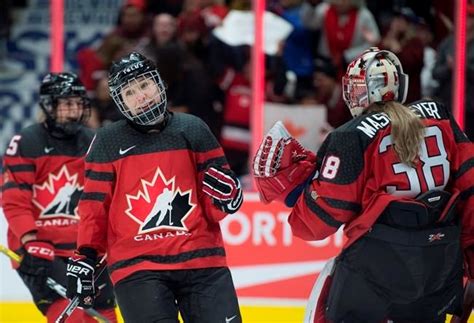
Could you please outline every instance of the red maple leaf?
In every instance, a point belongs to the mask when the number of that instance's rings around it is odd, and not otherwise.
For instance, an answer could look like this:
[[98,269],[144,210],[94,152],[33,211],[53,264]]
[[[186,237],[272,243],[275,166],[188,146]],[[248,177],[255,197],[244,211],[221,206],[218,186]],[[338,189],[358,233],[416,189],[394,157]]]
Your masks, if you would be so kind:
[[288,131],[293,137],[297,139],[304,135],[307,131],[305,127],[296,125],[290,120],[287,120],[287,119],[283,121],[284,125]]
[[[175,176],[168,180],[166,178],[159,167],[158,167],[152,179],[151,180],[141,179],[141,186],[135,195],[131,194],[126,194],[128,208],[124,211],[130,218],[140,225],[140,229],[138,233],[142,233],[162,229],[170,229],[177,230],[178,228],[172,226],[162,225],[156,226],[149,229],[142,229],[149,217],[155,215],[157,211],[155,208],[163,208],[162,213],[164,217],[167,213],[166,210],[166,206],[170,204],[178,193],[182,194],[186,193],[190,200],[191,191],[181,192],[180,188],[175,188]],[[191,210],[194,208],[195,204],[188,200]],[[164,198],[165,201],[159,201]],[[184,225],[184,229],[187,230],[187,229]],[[189,211],[187,215],[191,214]]]

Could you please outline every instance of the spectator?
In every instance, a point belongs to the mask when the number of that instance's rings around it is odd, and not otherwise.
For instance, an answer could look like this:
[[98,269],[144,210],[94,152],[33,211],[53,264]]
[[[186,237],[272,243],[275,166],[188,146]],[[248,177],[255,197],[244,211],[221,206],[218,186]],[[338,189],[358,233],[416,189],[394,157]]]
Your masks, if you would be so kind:
[[[312,41],[312,32],[304,26],[300,15],[302,0],[280,0],[280,3],[283,9],[281,16],[291,24],[293,28],[293,30],[286,40],[283,49],[282,58],[288,70],[296,74],[297,81],[297,87],[303,90],[312,88],[312,76],[314,68],[313,64]],[[296,89],[297,93],[300,91]]]
[[116,28],[106,35],[102,42],[97,49],[89,48],[85,48],[78,53],[79,74],[81,79],[88,90],[94,89],[97,78],[96,72],[101,72],[108,69],[112,61],[131,51],[141,43],[146,40],[147,30],[146,20],[143,10],[143,6],[138,2],[132,1],[122,7],[119,14],[118,23]]
[[155,59],[156,52],[159,48],[164,46],[170,43],[177,43],[177,38],[176,34],[177,30],[177,23],[176,18],[169,14],[165,13],[162,13],[155,16],[153,20],[152,33],[151,37],[145,42],[140,42],[135,50],[146,56]]
[[379,48],[390,50],[398,56],[403,66],[406,73],[409,77],[409,88],[407,98],[407,102],[412,102],[421,98],[421,83],[420,76],[423,68],[424,48],[424,44],[422,40],[417,34],[417,29],[420,24],[420,20],[410,8],[406,7],[399,10],[392,19],[389,29],[385,34]]
[[346,62],[351,61],[361,54],[364,50],[378,43],[380,39],[380,34],[374,18],[372,14],[363,4],[363,0],[331,0],[314,6],[312,1],[306,1],[302,6],[301,11],[303,24],[308,28],[321,31],[321,38],[318,45],[317,53],[323,57],[331,59],[333,64],[337,67],[338,73],[338,79],[344,74]]
[[425,98],[426,97],[431,97],[433,94],[436,87],[437,89],[438,84],[433,78],[432,71],[436,62],[436,51],[433,44],[434,36],[430,26],[427,23],[423,22],[417,30],[417,32],[424,45],[424,56],[423,60],[424,64],[421,73],[420,77],[421,85],[421,96]]
[[345,105],[343,100],[341,83],[337,79],[337,71],[335,66],[329,60],[319,59],[315,59],[315,71],[313,74],[313,79],[314,93],[311,97],[304,100],[307,103],[320,104],[325,106],[327,111],[327,115],[326,119],[328,124],[333,128],[337,128],[351,119],[351,115]]
[[[454,62],[454,35],[449,35],[439,46],[438,51],[437,60],[433,70],[433,78],[439,83],[439,87],[435,91],[435,96],[441,100],[446,105],[452,107],[452,77]],[[465,107],[466,111],[465,118],[465,131],[471,141],[474,140],[474,101],[470,98],[474,92],[474,11],[471,5],[469,12],[466,29],[466,67],[465,74],[466,78],[465,101]]]
[[223,117],[223,123],[221,137],[221,143],[227,158],[231,167],[239,177],[247,173],[248,160],[250,143],[250,117],[251,95],[251,74],[249,48],[247,48],[246,55],[246,61],[241,71],[229,67],[219,81],[219,85],[221,89],[225,94]]

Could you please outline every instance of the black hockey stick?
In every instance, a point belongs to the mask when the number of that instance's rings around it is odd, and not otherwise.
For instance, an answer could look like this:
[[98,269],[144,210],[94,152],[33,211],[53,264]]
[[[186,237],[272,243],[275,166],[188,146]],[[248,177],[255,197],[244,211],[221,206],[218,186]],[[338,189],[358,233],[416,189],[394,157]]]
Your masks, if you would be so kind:
[[[57,293],[62,297],[67,299],[66,292],[66,288],[60,284],[56,282],[52,277],[48,277],[46,283],[49,288],[53,290]],[[0,252],[6,255],[12,260],[17,263],[21,263],[21,256],[16,253],[8,248],[0,244]],[[91,308],[92,309],[84,309],[87,314],[94,318],[101,323],[109,323],[108,319],[106,318],[97,311]]]
[[[71,299],[68,305],[61,313],[55,321],[55,323],[64,323],[69,316],[75,311],[79,304],[79,296],[76,296],[72,299]],[[98,269],[97,273],[94,278],[94,284],[96,283],[101,274],[105,271],[106,267],[105,262],[107,255],[104,255],[100,261],[97,265]]]

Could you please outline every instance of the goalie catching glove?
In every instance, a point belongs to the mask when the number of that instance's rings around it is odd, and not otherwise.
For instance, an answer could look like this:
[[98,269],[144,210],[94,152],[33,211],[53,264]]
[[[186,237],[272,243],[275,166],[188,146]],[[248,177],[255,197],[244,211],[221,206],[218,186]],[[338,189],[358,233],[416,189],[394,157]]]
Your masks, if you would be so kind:
[[315,154],[310,151],[305,149],[300,143],[289,134],[281,121],[277,121],[266,135],[261,144],[253,161],[253,170],[257,186],[262,202],[269,203],[274,200],[284,201],[291,192],[306,181],[314,173],[316,165],[315,164],[316,158]]
[[203,184],[203,191],[212,198],[213,204],[226,213],[231,214],[235,213],[241,206],[243,199],[242,190],[240,182],[235,174],[232,170],[221,167],[217,165],[209,165],[204,175]]

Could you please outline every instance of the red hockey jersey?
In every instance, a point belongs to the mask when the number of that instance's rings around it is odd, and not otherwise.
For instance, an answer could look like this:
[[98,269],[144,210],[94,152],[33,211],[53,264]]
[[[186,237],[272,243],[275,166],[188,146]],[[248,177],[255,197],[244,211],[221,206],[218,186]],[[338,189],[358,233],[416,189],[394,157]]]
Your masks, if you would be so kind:
[[178,113],[171,115],[165,128],[159,132],[143,133],[123,120],[99,130],[86,159],[86,177],[84,191],[79,204],[79,213],[81,217],[78,240],[78,247],[91,247],[108,255],[108,268],[114,283],[139,270],[170,270],[226,266],[224,245],[218,221],[226,215],[215,207],[209,197],[202,192],[202,181],[206,167],[211,163],[227,165],[223,151],[205,123],[192,115]]
[[82,128],[76,137],[65,139],[59,139],[51,136],[42,124],[36,124],[23,130],[12,138],[4,156],[3,193],[3,208],[8,224],[8,244],[11,249],[16,250],[21,246],[20,239],[25,233],[36,231],[38,239],[51,241],[54,245],[58,256],[69,256],[75,248],[79,218],[77,207],[83,188],[84,156],[93,137],[92,131]]
[[391,201],[416,198],[419,194],[432,189],[446,190],[452,192],[460,192],[459,212],[462,222],[462,242],[464,248],[474,245],[474,189],[474,147],[442,105],[431,101],[418,101],[411,105],[411,109],[419,115],[426,127],[424,140],[421,145],[420,162],[413,168],[401,163],[392,146],[390,119],[383,113],[371,113],[360,116],[333,131],[322,145],[318,153],[317,172],[316,178],[306,187],[288,219],[294,234],[306,240],[316,240],[323,239],[335,232],[342,224],[348,239],[345,248],[367,232],[382,212]]

